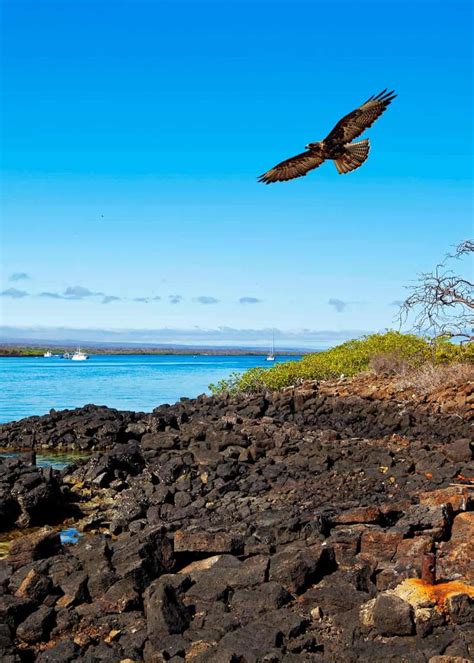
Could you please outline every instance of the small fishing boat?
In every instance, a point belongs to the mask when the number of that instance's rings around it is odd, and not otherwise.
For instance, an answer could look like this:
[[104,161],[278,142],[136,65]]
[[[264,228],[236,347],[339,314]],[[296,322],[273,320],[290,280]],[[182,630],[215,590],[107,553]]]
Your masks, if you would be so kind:
[[86,360],[90,357],[79,348],[77,348],[77,350],[72,354],[71,359],[71,360],[76,361],[84,361]]
[[53,355],[51,351],[46,351],[43,356],[46,358],[50,358],[54,356]]

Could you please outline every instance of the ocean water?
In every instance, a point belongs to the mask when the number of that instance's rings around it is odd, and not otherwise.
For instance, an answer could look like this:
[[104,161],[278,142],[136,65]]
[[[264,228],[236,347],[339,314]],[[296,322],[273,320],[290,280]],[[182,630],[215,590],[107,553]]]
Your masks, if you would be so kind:
[[[189,356],[167,355],[96,355],[83,362],[75,362],[58,358],[30,357],[0,358],[0,422],[7,422],[33,415],[43,415],[54,409],[74,408],[90,403],[127,410],[148,411],[163,403],[174,403],[181,397],[195,397],[202,393],[208,393],[208,385],[228,377],[234,372],[241,372],[254,366],[270,367],[264,356]],[[298,357],[277,357],[276,363],[299,358]]]

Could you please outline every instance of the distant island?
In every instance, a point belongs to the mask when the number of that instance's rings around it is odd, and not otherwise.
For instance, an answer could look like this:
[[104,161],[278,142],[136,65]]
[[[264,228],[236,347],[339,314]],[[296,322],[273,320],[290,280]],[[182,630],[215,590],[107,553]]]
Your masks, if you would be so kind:
[[[251,347],[218,347],[174,345],[146,345],[102,343],[72,342],[66,342],[60,343],[52,341],[49,343],[40,342],[22,343],[0,343],[0,357],[29,357],[42,356],[48,351],[55,355],[60,355],[75,350],[79,345],[90,354],[95,355],[167,355],[234,356],[250,355],[255,356],[265,355],[269,351],[265,348]],[[309,353],[307,350],[293,348],[274,352],[278,356],[298,356]]]

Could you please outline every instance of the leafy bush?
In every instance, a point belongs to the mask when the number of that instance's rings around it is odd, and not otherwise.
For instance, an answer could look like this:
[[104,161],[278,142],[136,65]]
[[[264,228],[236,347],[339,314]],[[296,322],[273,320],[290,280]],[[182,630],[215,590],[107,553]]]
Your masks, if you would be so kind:
[[234,373],[229,378],[209,387],[212,393],[246,393],[267,390],[276,390],[308,380],[319,380],[335,378],[341,375],[352,376],[369,369],[372,361],[383,363],[381,358],[386,357],[393,364],[403,365],[407,369],[413,369],[429,362],[436,364],[448,364],[458,362],[474,362],[474,344],[456,345],[445,340],[432,345],[424,339],[415,335],[391,331],[381,334],[373,334],[357,340],[352,340],[325,351],[308,355],[299,360],[278,364],[269,369],[253,368],[241,374]]

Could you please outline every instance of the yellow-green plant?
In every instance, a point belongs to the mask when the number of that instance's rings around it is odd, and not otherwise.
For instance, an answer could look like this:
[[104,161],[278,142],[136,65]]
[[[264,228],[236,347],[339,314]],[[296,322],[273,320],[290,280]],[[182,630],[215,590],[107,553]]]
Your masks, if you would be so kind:
[[270,369],[252,368],[241,374],[235,373],[229,378],[209,387],[212,393],[248,393],[266,390],[276,390],[308,380],[318,380],[335,378],[341,375],[352,376],[369,369],[372,358],[385,355],[396,358],[408,368],[416,368],[428,362],[437,363],[474,362],[473,344],[459,345],[444,340],[431,344],[423,338],[412,334],[405,334],[395,331],[388,331],[381,334],[374,334],[346,342],[328,350],[307,355],[300,360],[277,364]]

